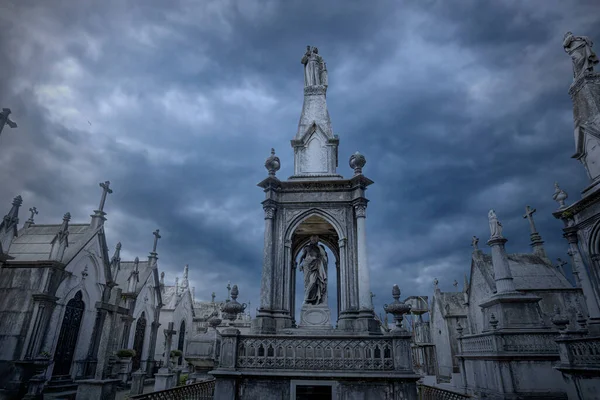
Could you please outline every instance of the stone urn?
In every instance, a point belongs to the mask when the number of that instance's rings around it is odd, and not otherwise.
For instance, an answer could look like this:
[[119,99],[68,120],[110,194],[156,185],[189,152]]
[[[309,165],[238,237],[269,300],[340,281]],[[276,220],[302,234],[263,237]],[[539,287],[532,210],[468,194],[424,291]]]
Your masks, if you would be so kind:
[[228,320],[234,322],[237,318],[237,316],[245,310],[247,306],[245,303],[241,304],[237,302],[237,298],[239,294],[238,286],[234,285],[231,291],[231,300],[226,301],[222,308],[223,317]]
[[172,366],[172,368],[176,368],[178,365],[179,358],[184,354],[179,350],[175,349],[177,350],[172,350],[170,354],[170,358]]
[[394,299],[393,303],[384,305],[384,310],[388,313],[393,315],[395,323],[395,328],[391,331],[395,333],[404,332],[408,331],[402,326],[402,324],[404,315],[409,313],[411,309],[411,305],[405,304],[404,302],[400,302],[399,299],[401,293],[399,287],[395,284],[392,289],[392,296]]

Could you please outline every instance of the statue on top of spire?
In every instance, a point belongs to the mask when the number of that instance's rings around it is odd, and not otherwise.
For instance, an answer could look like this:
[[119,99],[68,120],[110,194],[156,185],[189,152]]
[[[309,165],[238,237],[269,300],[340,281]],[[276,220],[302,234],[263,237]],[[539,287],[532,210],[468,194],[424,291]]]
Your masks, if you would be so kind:
[[318,48],[309,46],[307,46],[307,49],[301,61],[304,66],[304,77],[305,87],[314,86],[323,86],[327,87],[328,83],[327,69],[324,60],[318,53]]
[[573,64],[574,78],[575,79],[584,74],[592,71],[595,64],[599,62],[598,58],[592,49],[593,43],[587,36],[574,36],[571,32],[567,32],[564,37],[563,44],[564,50],[571,56]]

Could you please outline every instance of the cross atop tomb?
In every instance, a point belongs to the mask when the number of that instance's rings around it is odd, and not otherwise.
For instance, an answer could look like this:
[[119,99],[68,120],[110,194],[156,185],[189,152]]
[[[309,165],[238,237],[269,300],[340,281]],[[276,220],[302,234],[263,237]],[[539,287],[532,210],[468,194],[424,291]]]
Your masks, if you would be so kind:
[[533,218],[533,215],[536,211],[536,209],[532,209],[530,206],[526,206],[526,212],[523,216],[524,219],[528,219],[530,226],[531,234],[536,234],[537,232]]
[[9,116],[11,112],[12,111],[8,108],[3,108],[1,112],[0,113],[0,135],[5,125],[7,125],[11,128],[16,128],[17,124],[10,119]]
[[33,208],[29,208],[29,210],[31,213],[29,220],[32,224],[34,221],[34,216],[38,214],[38,211],[36,207],[31,207]]
[[152,253],[156,253],[158,241],[161,237],[159,233],[159,229],[158,229],[154,231],[153,234],[155,237],[153,247]]
[[476,251],[478,250],[478,246],[479,238],[478,239],[475,235],[474,237],[473,235],[472,242],[471,246],[473,247],[474,251]]
[[106,181],[103,183],[99,183],[99,185],[103,190],[99,207],[98,212],[99,210],[102,214],[104,208],[107,194],[112,194],[113,192],[111,188],[110,190],[110,181]]

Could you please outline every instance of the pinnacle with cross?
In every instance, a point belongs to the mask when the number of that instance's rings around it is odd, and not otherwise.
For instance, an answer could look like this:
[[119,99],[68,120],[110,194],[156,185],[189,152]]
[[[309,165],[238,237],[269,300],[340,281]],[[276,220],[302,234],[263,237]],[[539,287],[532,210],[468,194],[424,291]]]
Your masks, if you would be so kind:
[[34,216],[38,214],[38,211],[36,207],[31,207],[33,208],[29,208],[29,210],[31,213],[31,215],[29,219],[29,222],[32,223],[34,222]]
[[97,211],[99,211],[99,213],[104,213],[103,209],[104,209],[107,194],[112,194],[113,192],[111,188],[110,190],[110,181],[106,181],[103,183],[99,183],[99,185],[103,190],[103,191],[99,207]]
[[161,237],[159,233],[159,229],[155,230],[153,233],[154,237],[155,236],[152,253],[156,253],[158,241]]
[[537,234],[537,232],[533,218],[533,215],[536,211],[536,209],[532,209],[530,206],[526,206],[526,212],[523,216],[524,219],[528,219],[530,226],[531,234]]

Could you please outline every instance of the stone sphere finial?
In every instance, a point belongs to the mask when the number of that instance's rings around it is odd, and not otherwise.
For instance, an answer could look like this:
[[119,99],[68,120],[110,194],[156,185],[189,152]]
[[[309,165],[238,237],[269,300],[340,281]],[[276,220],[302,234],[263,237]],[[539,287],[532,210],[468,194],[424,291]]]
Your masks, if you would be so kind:
[[280,168],[280,158],[275,155],[275,151],[272,147],[271,150],[271,155],[266,159],[265,163],[265,167],[268,171],[269,175],[274,177],[276,173]]
[[362,169],[366,163],[366,158],[361,154],[357,151],[350,157],[349,162],[350,167],[354,170],[354,175],[358,175],[362,174]]
[[555,187],[555,191],[553,195],[553,200],[555,200],[559,205],[559,210],[566,208],[565,201],[568,197],[568,195],[565,191],[560,188],[557,182],[555,182],[554,185]]

